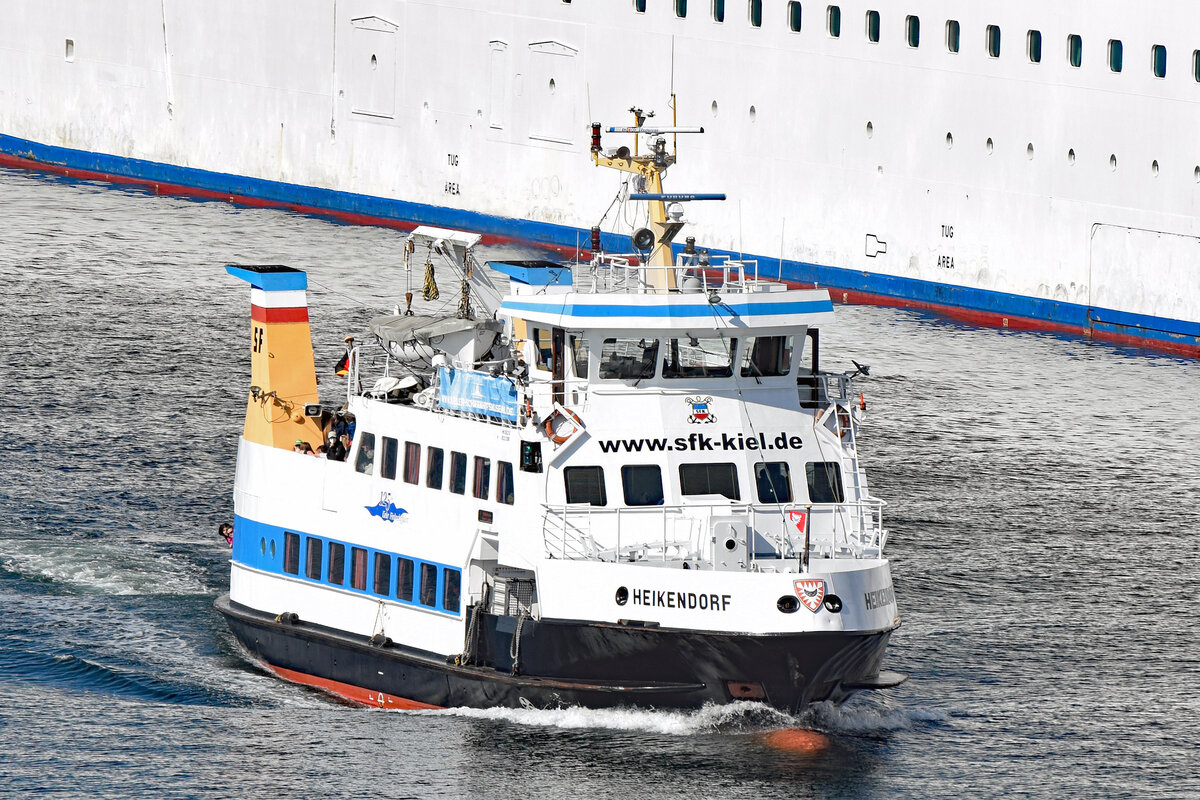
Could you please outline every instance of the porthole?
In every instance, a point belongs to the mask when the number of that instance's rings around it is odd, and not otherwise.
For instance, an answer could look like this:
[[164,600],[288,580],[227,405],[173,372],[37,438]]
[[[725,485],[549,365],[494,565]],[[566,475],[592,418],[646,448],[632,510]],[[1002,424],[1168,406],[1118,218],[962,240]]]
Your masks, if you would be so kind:
[[556,91],[556,84],[555,79],[551,78],[549,81],[548,86],[549,92],[552,94]]
[[[262,553],[265,557],[267,550],[267,546],[265,537],[263,537],[260,544]],[[1197,169],[1200,171],[1200,168]]]
[[68,62],[73,62],[75,57],[75,44],[73,39],[65,39],[65,60]]
[[866,125],[866,135],[869,140],[873,137],[873,123],[869,121]]
[[1194,180],[1198,183],[1200,183],[1200,166],[1196,166],[1194,170]]
[[1153,160],[1151,167],[1152,176],[1157,177],[1160,171],[1159,164],[1157,160]]
[[1110,167],[1114,172],[1117,168],[1117,157],[1113,153],[1110,157],[1109,162]]
[[749,118],[751,122],[755,122],[757,114],[755,106],[751,105],[749,109]]
[[270,556],[273,560],[276,555],[276,543],[273,538],[270,542],[269,551],[270,549]]
[[994,145],[993,141],[990,137],[986,140],[986,144],[985,146],[987,155],[991,155],[994,149]]
[[714,100],[711,105],[711,112],[713,117],[716,117],[718,114],[718,103]]
[[1075,150],[1069,149],[1067,156],[1067,161],[1069,165],[1074,165],[1076,160]]
[[1026,150],[1027,158],[1031,160],[1034,158],[1034,147],[1032,143],[1028,143]]
[[370,61],[372,69],[376,69],[378,64],[378,60],[376,55],[372,54]]
[[953,146],[953,137],[951,132],[947,132],[945,139],[945,144],[947,149],[951,149]]

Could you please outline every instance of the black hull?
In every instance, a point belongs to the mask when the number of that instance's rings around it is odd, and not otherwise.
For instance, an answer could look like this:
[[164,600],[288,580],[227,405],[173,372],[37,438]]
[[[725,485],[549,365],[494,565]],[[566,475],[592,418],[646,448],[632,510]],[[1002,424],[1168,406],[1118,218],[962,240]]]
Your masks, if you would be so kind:
[[[879,670],[891,629],[867,633],[822,632],[779,635],[743,635],[576,622],[523,620],[515,648],[516,618],[480,614],[477,639],[468,656],[447,658],[393,644],[374,645],[364,637],[261,612],[232,602],[226,594],[215,603],[237,637],[256,659],[283,678],[319,687],[355,702],[396,708],[525,706],[550,707],[573,705],[594,708],[629,706],[688,709],[746,699],[761,701],[794,714],[816,701],[842,702],[856,691],[897,685],[903,677]],[[510,653],[517,652],[516,670]]]

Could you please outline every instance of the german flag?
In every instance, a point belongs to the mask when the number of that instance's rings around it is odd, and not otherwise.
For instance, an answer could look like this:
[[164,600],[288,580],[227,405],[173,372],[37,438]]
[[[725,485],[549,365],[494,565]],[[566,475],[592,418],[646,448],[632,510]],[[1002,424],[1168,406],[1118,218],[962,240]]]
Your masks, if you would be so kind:
[[349,371],[349,352],[344,353],[335,366],[334,371],[337,376],[346,376]]

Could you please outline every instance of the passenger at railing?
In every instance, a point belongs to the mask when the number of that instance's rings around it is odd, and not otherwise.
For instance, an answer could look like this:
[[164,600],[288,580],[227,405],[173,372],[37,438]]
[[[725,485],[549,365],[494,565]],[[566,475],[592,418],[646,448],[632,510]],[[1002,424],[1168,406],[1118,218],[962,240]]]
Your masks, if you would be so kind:
[[218,533],[228,546],[232,547],[233,541],[234,528],[232,524],[227,522],[219,524]]
[[339,437],[331,432],[331,436],[326,456],[331,461],[344,462],[348,452],[351,440],[348,434],[343,434]]
[[321,443],[323,444],[319,445],[313,454],[318,458],[327,458],[328,448],[327,444]]
[[352,439],[355,432],[356,423],[354,415],[341,408],[335,411],[332,429],[334,434],[339,438],[344,434],[348,434]]
[[307,442],[299,439],[295,441],[293,448],[294,452],[311,455],[313,452],[311,445]]

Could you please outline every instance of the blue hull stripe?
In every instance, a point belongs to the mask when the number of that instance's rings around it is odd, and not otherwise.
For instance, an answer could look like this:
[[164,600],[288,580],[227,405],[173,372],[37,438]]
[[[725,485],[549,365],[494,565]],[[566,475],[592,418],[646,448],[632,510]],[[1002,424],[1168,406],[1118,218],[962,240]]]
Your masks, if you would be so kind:
[[[588,232],[574,227],[500,217],[482,213],[279,182],[47,145],[0,134],[0,153],[62,169],[67,168],[140,181],[186,187],[225,196],[251,198],[313,211],[360,215],[380,221],[399,221],[468,229],[482,234],[568,247],[587,244]],[[1083,331],[1106,332],[1120,337],[1151,340],[1169,345],[1200,348],[1200,322],[1137,314],[988,290],[786,260],[758,256],[764,276],[917,304],[1040,321]],[[628,250],[628,237],[604,233],[603,246],[612,251]]]
[[763,303],[733,303],[723,302],[717,305],[654,305],[601,304],[507,301],[501,307],[507,310],[555,313],[576,317],[600,317],[695,318],[710,319],[715,316],[727,317],[746,316],[770,316],[820,313],[833,311],[832,303],[827,300]]

